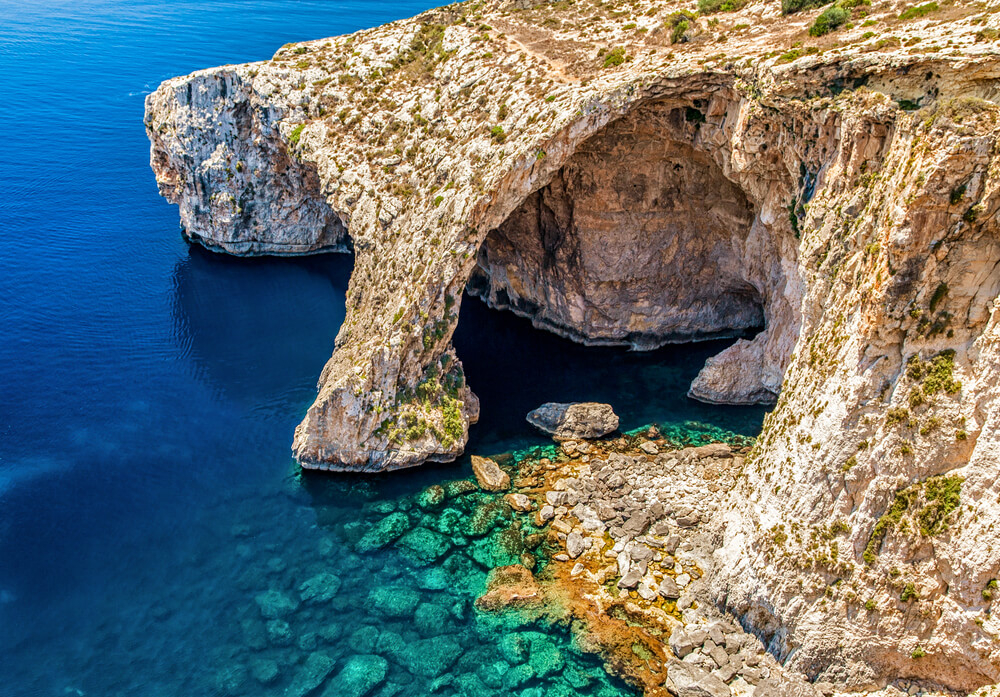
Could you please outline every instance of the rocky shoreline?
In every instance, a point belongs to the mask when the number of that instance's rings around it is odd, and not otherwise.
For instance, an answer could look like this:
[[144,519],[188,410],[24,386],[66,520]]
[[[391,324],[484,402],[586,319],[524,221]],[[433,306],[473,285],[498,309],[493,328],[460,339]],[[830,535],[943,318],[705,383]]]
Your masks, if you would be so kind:
[[961,694],[924,681],[897,680],[882,688],[849,692],[830,681],[809,682],[804,675],[784,668],[755,634],[746,631],[712,587],[713,557],[723,535],[720,509],[743,472],[750,444],[718,442],[680,448],[652,426],[633,434],[599,441],[562,441],[545,456],[523,459],[507,503],[517,510],[532,512],[554,550],[544,571],[536,579],[526,567],[503,567],[491,577],[488,591],[477,604],[482,609],[527,611],[570,619],[581,645],[605,658],[607,668],[651,696],[705,697],[752,696],[824,697],[854,695],[953,697]]

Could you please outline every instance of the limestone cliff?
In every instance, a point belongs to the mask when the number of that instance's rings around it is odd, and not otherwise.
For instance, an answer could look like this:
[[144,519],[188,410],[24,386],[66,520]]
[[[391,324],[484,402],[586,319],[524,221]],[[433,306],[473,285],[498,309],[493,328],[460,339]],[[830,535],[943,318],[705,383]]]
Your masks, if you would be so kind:
[[376,471],[453,458],[461,452],[479,406],[450,342],[465,289],[581,342],[653,347],[667,342],[756,333],[710,360],[691,387],[692,397],[721,403],[778,403],[729,501],[715,583],[719,596],[793,668],[861,689],[906,674],[966,689],[1000,679],[1000,626],[988,611],[1000,559],[993,549],[998,521],[998,267],[998,15],[980,5],[904,6],[843,0],[835,7],[784,14],[776,3],[703,3],[703,10],[736,9],[698,17],[685,4],[565,2],[457,4],[353,35],[284,46],[271,61],[212,69],[167,81],[147,99],[146,122],[160,191],[178,205],[187,237],[236,254],[297,254],[352,247],[356,256],[345,321],[320,380],[317,399],[296,431],[294,452],[305,468]]

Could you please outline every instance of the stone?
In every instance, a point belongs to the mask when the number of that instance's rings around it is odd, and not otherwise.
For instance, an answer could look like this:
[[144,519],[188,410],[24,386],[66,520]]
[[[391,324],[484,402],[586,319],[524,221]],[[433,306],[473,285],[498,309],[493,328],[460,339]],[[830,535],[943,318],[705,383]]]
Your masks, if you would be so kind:
[[665,576],[658,587],[658,594],[666,599],[675,600],[680,597],[680,591],[678,586],[672,577]]
[[578,532],[572,532],[567,536],[566,543],[567,551],[571,559],[575,559],[585,552],[587,548],[584,538]]
[[418,606],[414,616],[414,625],[421,634],[426,637],[434,636],[446,633],[447,629],[450,625],[450,619],[451,615],[448,610],[440,605],[433,603],[422,603]]
[[551,504],[543,505],[539,511],[538,516],[539,520],[543,523],[547,522],[553,519],[555,515],[554,508]]
[[295,673],[290,684],[283,693],[289,697],[304,697],[319,687],[332,671],[336,663],[332,658],[322,653],[311,653]]
[[696,666],[678,661],[670,663],[667,673],[668,679],[673,686],[672,692],[679,697],[729,697],[732,693],[728,686],[718,677]]
[[280,676],[280,671],[278,665],[275,661],[268,659],[256,659],[250,662],[250,674],[256,681],[263,685],[271,685],[277,681]]
[[516,493],[510,493],[505,496],[504,499],[513,510],[520,512],[530,512],[532,509],[532,503],[530,498],[524,494]]
[[503,678],[502,685],[506,691],[516,690],[535,677],[534,670],[529,664],[521,664],[514,666],[507,671]]
[[656,588],[650,583],[645,580],[642,580],[636,589],[639,596],[645,600],[650,601],[657,599],[658,595]]
[[412,674],[430,678],[436,678],[450,668],[458,659],[462,652],[462,647],[451,635],[445,635],[409,642],[400,656],[401,661]]
[[677,627],[670,635],[669,642],[671,649],[678,658],[683,658],[696,648],[702,646],[707,638],[707,633],[703,630],[694,628],[690,629]]
[[476,601],[476,608],[487,611],[495,611],[511,608],[515,609],[537,607],[544,602],[542,588],[529,570],[521,565],[512,565],[491,570],[488,577],[486,591]]
[[447,538],[440,534],[423,527],[416,527],[398,540],[397,545],[405,554],[415,561],[422,564],[429,564],[439,559],[451,549],[451,543]]
[[337,595],[341,587],[342,583],[341,579],[336,575],[329,572],[322,572],[309,579],[299,586],[298,591],[303,603],[307,604],[328,602]]
[[275,619],[284,617],[296,611],[299,604],[297,600],[277,590],[272,589],[256,595],[255,600],[263,617],[267,619]]
[[445,500],[446,496],[444,488],[439,485],[431,485],[422,490],[417,499],[417,504],[422,508],[426,510],[432,510],[442,505]]
[[658,454],[659,450],[658,446],[654,443],[650,441],[645,441],[638,446],[641,451],[650,455],[654,455]]
[[627,589],[631,590],[637,587],[644,574],[644,572],[639,565],[633,565],[629,570],[617,583],[617,587],[621,589]]
[[381,615],[392,618],[403,618],[412,616],[420,601],[420,595],[418,591],[405,587],[377,586],[368,593],[368,606]]
[[365,625],[354,630],[348,638],[348,643],[353,650],[362,653],[371,653],[376,652],[376,648],[380,635],[378,628],[371,625]]
[[364,553],[382,548],[394,542],[410,528],[410,521],[406,513],[397,512],[389,515],[382,519],[360,538],[355,547],[356,551]]
[[505,490],[510,487],[510,476],[500,468],[496,462],[490,459],[473,455],[471,458],[473,471],[479,485],[483,490],[496,492]]
[[560,649],[549,639],[543,636],[533,637],[530,643],[530,656],[529,663],[536,677],[543,679],[550,676],[560,674],[565,666],[565,659]]
[[290,626],[285,620],[275,619],[269,621],[266,626],[266,630],[268,641],[271,645],[284,647],[293,645],[294,639]]
[[583,403],[547,403],[531,411],[527,417],[528,422],[540,430],[551,435],[558,440],[573,440],[599,438],[618,429],[619,419],[610,405],[591,402]]
[[343,669],[332,679],[328,683],[322,697],[366,697],[385,680],[388,670],[388,660],[376,655],[354,655],[347,659]]

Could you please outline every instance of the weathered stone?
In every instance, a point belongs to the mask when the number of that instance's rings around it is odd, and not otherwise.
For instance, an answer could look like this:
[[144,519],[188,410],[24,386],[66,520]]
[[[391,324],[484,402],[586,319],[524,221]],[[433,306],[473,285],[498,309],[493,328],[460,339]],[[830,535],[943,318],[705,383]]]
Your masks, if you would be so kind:
[[572,532],[567,536],[566,543],[567,551],[572,559],[579,557],[587,548],[584,538],[578,533]]
[[683,662],[672,662],[667,669],[668,678],[673,687],[672,692],[679,697],[728,697],[732,694],[728,686],[718,677],[696,666]]
[[597,438],[612,432],[618,428],[619,420],[610,405],[590,402],[583,403],[546,403],[530,412],[527,417],[528,423],[560,440],[567,439],[582,439]]
[[480,487],[487,491],[502,491],[510,488],[510,476],[500,468],[496,462],[490,459],[473,455],[471,458],[473,472]]
[[676,583],[672,577],[666,576],[663,579],[658,588],[658,593],[666,599],[675,600],[680,597],[680,590]]
[[428,564],[435,561],[448,552],[451,547],[451,542],[444,536],[422,527],[417,527],[398,540],[397,545],[402,550],[411,558],[420,563]]
[[506,494],[504,499],[513,510],[521,512],[530,512],[532,509],[532,503],[530,498],[524,494],[516,493]]

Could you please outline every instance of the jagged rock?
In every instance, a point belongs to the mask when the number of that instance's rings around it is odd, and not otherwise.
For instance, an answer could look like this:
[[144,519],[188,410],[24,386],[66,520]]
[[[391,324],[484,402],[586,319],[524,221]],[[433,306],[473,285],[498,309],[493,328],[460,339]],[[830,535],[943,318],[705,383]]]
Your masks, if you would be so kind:
[[597,438],[612,432],[618,428],[619,420],[610,405],[590,402],[583,403],[546,403],[530,412],[527,417],[528,422],[540,430],[551,435],[557,439],[584,439]]
[[669,681],[672,685],[672,692],[679,697],[728,697],[732,694],[728,686],[718,677],[698,667],[688,663],[678,661],[670,662],[667,673]]
[[618,588],[631,590],[636,588],[644,575],[644,570],[637,564],[632,566],[626,574],[618,581],[617,586]]
[[510,476],[500,468],[498,464],[489,458],[485,458],[473,455],[471,458],[473,471],[479,485],[483,490],[490,491],[502,491],[510,488]]
[[572,532],[567,536],[566,543],[567,551],[571,559],[579,557],[587,548],[584,538],[579,533]]

